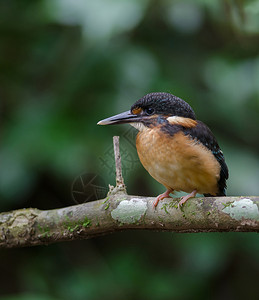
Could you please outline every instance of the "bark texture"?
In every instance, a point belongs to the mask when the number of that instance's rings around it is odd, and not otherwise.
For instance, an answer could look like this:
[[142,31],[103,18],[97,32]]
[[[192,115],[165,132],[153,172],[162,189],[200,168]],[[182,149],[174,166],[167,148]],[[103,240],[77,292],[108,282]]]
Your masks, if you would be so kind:
[[59,209],[49,210],[41,210],[30,208],[0,213],[0,247],[5,248],[39,245],[78,239],[84,239],[119,231],[132,229],[180,232],[225,232],[234,231],[259,232],[259,197],[218,197],[192,198],[179,210],[178,205],[178,200],[169,198],[159,202],[155,210],[152,205],[155,198],[132,196],[127,195],[122,175],[119,147],[119,137],[113,137],[116,171],[116,188],[110,186],[110,191],[105,199]]
[[194,198],[189,200],[182,209],[178,209],[177,205],[179,199],[165,199],[159,203],[156,209],[152,208],[152,203],[156,198],[150,198],[127,195],[119,189],[113,188],[105,199],[59,209],[49,210],[41,210],[30,208],[13,211],[0,214],[0,247],[6,248],[48,244],[58,242],[79,239],[84,239],[119,231],[132,229],[180,232],[227,232],[232,231],[255,232],[259,232],[259,197],[220,197]]

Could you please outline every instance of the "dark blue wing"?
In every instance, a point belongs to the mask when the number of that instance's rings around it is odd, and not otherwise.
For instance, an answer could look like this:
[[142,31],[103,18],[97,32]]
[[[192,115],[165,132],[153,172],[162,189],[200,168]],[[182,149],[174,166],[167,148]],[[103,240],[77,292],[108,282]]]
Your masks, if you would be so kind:
[[194,140],[196,140],[201,143],[212,152],[215,157],[219,163],[221,167],[220,174],[220,178],[218,182],[219,192],[218,191],[218,196],[225,196],[226,186],[226,180],[228,179],[229,175],[228,168],[225,161],[223,153],[220,148],[218,144],[216,139],[211,131],[203,122],[199,121],[197,121],[197,125],[195,127],[189,128],[184,128],[184,132],[186,135],[190,135]]

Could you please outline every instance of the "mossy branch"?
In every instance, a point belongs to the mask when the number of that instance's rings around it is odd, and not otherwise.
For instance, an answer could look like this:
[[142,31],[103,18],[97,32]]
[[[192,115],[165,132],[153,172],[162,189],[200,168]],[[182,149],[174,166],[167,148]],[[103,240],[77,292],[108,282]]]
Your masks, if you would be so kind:
[[132,229],[180,232],[227,232],[232,231],[259,232],[259,214],[258,210],[259,202],[259,197],[222,197],[194,198],[187,202],[182,209],[177,209],[177,200],[165,199],[159,203],[155,210],[152,206],[153,198],[131,196],[118,192],[114,194],[112,192],[107,198],[79,205],[58,209],[41,211],[37,209],[28,208],[0,214],[0,247],[6,248],[47,244],[64,241],[91,238],[100,235],[104,235],[113,232]]
[[[117,175],[116,177],[117,187],[110,187],[110,191],[105,199],[95,201],[59,209],[49,210],[40,210],[31,208],[18,210],[9,212],[4,212],[0,214],[0,247],[7,248],[48,244],[64,241],[89,238],[118,231],[133,229],[180,232],[227,232],[232,231],[255,232],[259,232],[259,197],[219,197],[195,198],[191,199],[179,210],[177,199],[165,199],[159,203],[155,210],[152,205],[155,198],[134,196],[127,195],[124,183],[121,175],[120,162],[116,160]],[[118,144],[116,146],[115,157],[119,158],[118,148]],[[114,140],[114,144],[118,143],[118,138]]]

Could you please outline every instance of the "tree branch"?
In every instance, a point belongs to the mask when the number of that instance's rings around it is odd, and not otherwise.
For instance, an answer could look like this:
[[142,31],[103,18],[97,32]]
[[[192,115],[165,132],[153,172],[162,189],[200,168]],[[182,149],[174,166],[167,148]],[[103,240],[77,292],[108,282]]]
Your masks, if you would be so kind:
[[259,214],[258,209],[259,201],[259,197],[221,197],[193,198],[185,204],[182,210],[177,208],[177,200],[165,199],[159,203],[156,209],[151,206],[155,198],[147,198],[135,196],[131,196],[118,192],[115,194],[111,193],[105,199],[74,206],[58,209],[41,211],[37,209],[23,209],[0,214],[0,247],[15,247],[47,244],[64,241],[89,238],[117,231],[132,229],[146,229],[160,231],[187,232],[227,232],[232,231],[259,232]]
[[133,196],[127,195],[120,168],[118,139],[114,140],[117,173],[116,178],[117,187],[110,186],[110,191],[105,199],[95,201],[59,209],[49,210],[41,210],[29,208],[8,212],[4,212],[0,214],[0,247],[5,248],[48,244],[57,242],[89,238],[114,232],[131,229],[144,229],[160,231],[187,232],[227,232],[232,231],[259,232],[259,197],[220,197],[194,198],[189,200],[182,209],[178,209],[178,199],[165,199],[159,203],[156,209],[153,208],[152,203],[156,198]]

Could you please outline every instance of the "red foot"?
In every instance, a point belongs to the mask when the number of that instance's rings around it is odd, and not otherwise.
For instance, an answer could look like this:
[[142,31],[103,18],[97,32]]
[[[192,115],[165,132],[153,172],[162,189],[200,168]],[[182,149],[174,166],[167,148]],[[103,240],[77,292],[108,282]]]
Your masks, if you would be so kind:
[[165,190],[167,191],[162,194],[158,195],[156,199],[153,203],[153,208],[155,209],[159,202],[159,201],[164,199],[165,198],[172,198],[170,195],[171,192],[173,192],[173,190]]
[[193,191],[189,194],[185,196],[181,197],[181,200],[178,204],[178,208],[179,208],[189,199],[196,196],[197,192],[195,189],[194,191]]

